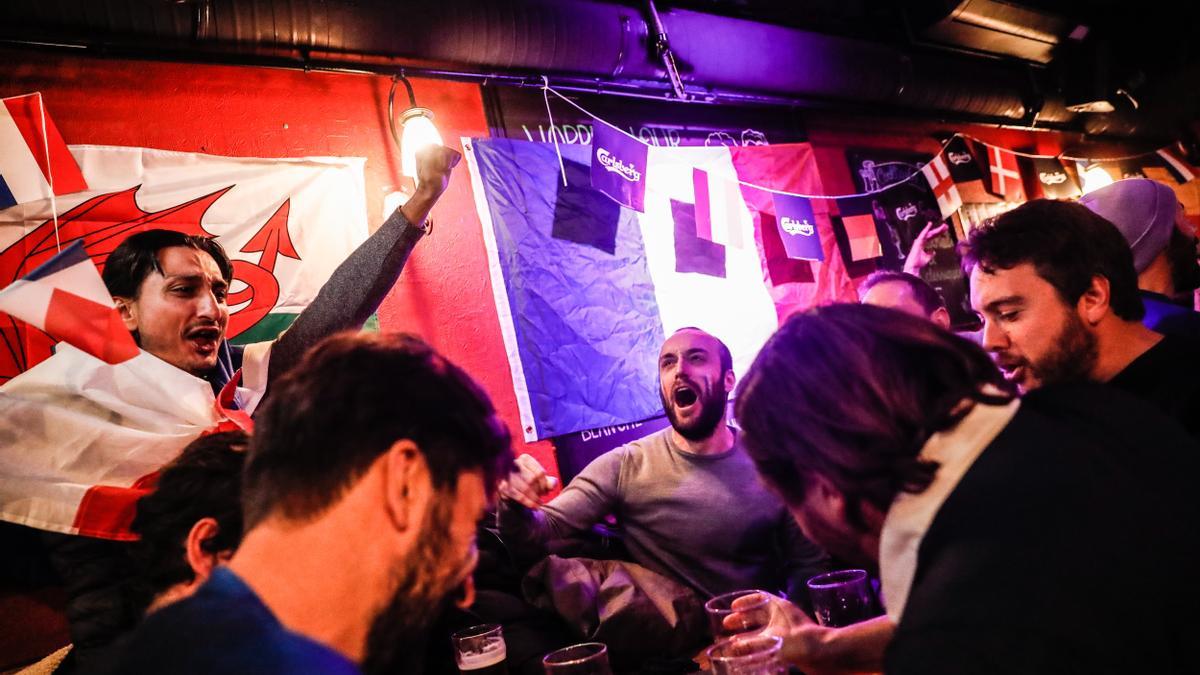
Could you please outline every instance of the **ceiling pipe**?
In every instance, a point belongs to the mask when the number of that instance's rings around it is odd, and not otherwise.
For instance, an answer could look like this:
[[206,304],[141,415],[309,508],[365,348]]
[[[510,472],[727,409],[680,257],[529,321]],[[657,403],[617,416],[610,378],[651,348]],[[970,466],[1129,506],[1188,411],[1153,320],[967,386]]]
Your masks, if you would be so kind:
[[[0,41],[66,44],[112,53],[231,62],[275,61],[277,65],[307,65],[318,62],[385,73],[403,66],[413,75],[425,71],[517,79],[546,75],[567,87],[622,93],[678,94],[654,48],[659,28],[650,26],[637,8],[591,0],[446,0],[398,10],[393,2],[380,0],[190,0],[183,2],[146,2],[142,0],[10,0],[0,3]],[[669,34],[682,89],[690,99],[712,102],[778,102],[890,113],[899,109],[917,115],[1020,126],[1036,125],[1070,129],[1079,119],[1049,93],[1035,111],[1039,88],[1025,64],[896,47],[675,8],[660,14],[661,31]],[[1113,124],[1105,133],[1122,136],[1122,126]]]

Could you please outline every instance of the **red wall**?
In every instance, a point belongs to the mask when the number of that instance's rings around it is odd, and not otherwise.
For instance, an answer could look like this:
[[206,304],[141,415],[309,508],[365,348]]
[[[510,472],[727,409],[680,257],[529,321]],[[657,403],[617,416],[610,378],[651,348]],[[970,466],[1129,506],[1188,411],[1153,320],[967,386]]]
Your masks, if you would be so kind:
[[[387,128],[387,99],[390,77],[310,72],[278,69],[93,59],[61,54],[0,50],[0,97],[42,91],[49,111],[67,143],[135,146],[232,156],[289,157],[324,155],[366,157],[366,183],[369,224],[373,231],[382,222],[383,195],[402,185],[398,154]],[[493,301],[480,225],[474,208],[467,169],[463,161],[433,214],[435,232],[418,246],[399,281],[378,312],[383,329],[416,332],[477,378],[489,393],[512,430],[517,452],[529,452],[556,471],[549,443],[523,444],[517,407]],[[435,112],[437,124],[448,145],[458,147],[460,137],[488,135],[478,86],[450,82],[413,79],[417,102]],[[407,103],[403,86],[398,91],[400,110]]]

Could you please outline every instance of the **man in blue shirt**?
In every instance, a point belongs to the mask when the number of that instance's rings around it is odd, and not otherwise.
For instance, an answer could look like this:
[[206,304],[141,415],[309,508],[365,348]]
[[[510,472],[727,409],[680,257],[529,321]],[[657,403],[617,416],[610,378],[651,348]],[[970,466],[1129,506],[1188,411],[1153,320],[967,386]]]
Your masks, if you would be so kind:
[[463,371],[413,336],[341,333],[322,342],[274,385],[272,395],[256,416],[256,430],[243,478],[245,537],[227,567],[215,569],[210,580],[191,597],[152,614],[113,655],[105,673],[344,673],[392,671],[420,665],[426,627],[456,588],[465,590],[457,599],[465,606],[474,598],[469,578],[476,562],[475,527],[492,494],[496,477],[507,471],[512,461],[508,433],[485,394]]

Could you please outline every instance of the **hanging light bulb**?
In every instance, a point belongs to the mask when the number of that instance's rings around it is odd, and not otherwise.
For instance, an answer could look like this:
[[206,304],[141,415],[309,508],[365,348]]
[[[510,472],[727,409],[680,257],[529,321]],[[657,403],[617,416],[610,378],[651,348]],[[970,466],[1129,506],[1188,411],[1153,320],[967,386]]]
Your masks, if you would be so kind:
[[1082,172],[1083,185],[1082,190],[1083,194],[1087,194],[1093,191],[1114,183],[1114,180],[1111,175],[1100,164],[1093,164]]
[[[417,106],[413,89],[406,77],[401,76],[393,78],[388,100],[389,121],[393,137],[401,152],[401,173],[417,181],[416,156],[420,150],[430,145],[443,145],[442,138],[433,121],[433,113],[428,109]],[[401,114],[400,121],[403,128],[402,136],[397,133],[394,109],[394,94],[398,82],[402,82],[406,88],[411,106]]]
[[417,179],[416,156],[419,151],[430,145],[443,145],[443,140],[433,121],[433,114],[430,110],[419,107],[413,107],[401,114],[401,123],[403,127],[401,143],[401,171],[406,176]]

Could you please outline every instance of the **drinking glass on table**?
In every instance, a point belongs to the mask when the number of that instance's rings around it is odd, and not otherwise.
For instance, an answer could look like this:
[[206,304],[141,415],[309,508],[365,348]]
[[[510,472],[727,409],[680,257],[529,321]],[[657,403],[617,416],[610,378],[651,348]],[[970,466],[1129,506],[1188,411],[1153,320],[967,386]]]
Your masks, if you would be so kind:
[[472,675],[507,675],[506,660],[506,649],[501,626],[497,624],[483,624],[453,633],[451,637],[455,650],[455,659],[460,671]]
[[597,642],[579,644],[557,650],[546,655],[543,659],[543,665],[546,675],[612,675],[608,660],[606,644]]
[[867,573],[863,570],[841,570],[815,576],[808,580],[807,585],[817,619],[821,626],[842,627],[866,620],[873,617],[873,598]]
[[[705,609],[709,619],[710,626],[715,643],[722,642],[740,634],[761,630],[768,625],[770,598],[766,592],[758,590],[739,590],[717,596],[706,602]],[[745,596],[757,596],[756,598],[738,603],[736,619],[726,621],[734,612],[734,603]],[[735,620],[737,625],[730,625]]]
[[712,675],[784,675],[786,668],[780,654],[783,639],[777,636],[757,635],[737,637],[721,642],[706,651]]

